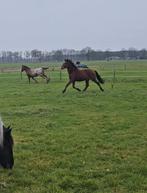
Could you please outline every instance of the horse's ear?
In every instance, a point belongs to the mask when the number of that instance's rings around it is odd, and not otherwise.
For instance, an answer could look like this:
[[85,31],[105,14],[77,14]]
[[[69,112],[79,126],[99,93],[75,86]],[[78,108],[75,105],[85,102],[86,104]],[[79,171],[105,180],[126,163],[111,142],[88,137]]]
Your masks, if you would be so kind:
[[12,130],[12,128],[10,128],[7,130],[7,134],[10,135]]
[[73,63],[71,59],[68,59],[68,61],[69,63]]
[[12,130],[12,128],[9,128],[9,132],[13,131]]
[[7,127],[7,133],[11,133],[12,129],[10,125]]

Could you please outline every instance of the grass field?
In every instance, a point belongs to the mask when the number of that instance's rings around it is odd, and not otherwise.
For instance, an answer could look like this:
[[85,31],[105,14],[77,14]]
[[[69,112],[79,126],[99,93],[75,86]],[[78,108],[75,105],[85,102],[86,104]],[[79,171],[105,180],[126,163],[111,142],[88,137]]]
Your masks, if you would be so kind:
[[[62,75],[62,79],[60,82],[59,71],[54,71],[50,72],[51,80],[50,84],[45,84],[43,80],[39,78],[39,84],[32,83],[29,86],[27,78],[23,74],[23,80],[20,80],[20,72],[10,72],[0,73],[0,112],[5,124],[13,127],[15,165],[12,172],[0,169],[0,193],[147,193],[147,61],[122,61],[100,62],[95,61],[87,63],[90,67],[99,71],[106,81],[104,86],[105,92],[100,92],[99,88],[94,83],[90,83],[90,86],[86,92],[78,92],[70,87],[64,95],[62,91],[68,78],[65,70]],[[19,68],[19,64],[0,64],[0,68]],[[116,79],[112,90],[113,70],[116,69]],[[84,83],[76,83],[80,88],[84,88]],[[52,64],[50,68],[54,67],[58,68],[58,64]]]

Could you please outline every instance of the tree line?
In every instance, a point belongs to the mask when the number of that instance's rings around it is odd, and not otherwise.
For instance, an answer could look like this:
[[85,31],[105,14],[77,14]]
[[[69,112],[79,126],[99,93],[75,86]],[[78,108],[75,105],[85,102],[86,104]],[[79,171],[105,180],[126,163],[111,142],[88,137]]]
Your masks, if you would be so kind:
[[108,50],[104,51],[98,50],[98,51],[93,49],[89,47],[87,47],[81,50],[67,49],[65,49],[57,50],[49,52],[50,51],[41,51],[36,49],[29,51],[23,51],[25,52],[19,51],[14,51],[16,52],[10,51],[1,51],[0,54],[0,62],[3,63],[25,62],[42,62],[55,61],[59,62],[64,60],[65,58],[69,58],[75,61],[76,60],[82,60],[86,61],[93,60],[126,60],[143,59],[147,59],[147,51],[146,49],[138,50],[131,48],[127,50],[123,49],[119,51],[114,51]]

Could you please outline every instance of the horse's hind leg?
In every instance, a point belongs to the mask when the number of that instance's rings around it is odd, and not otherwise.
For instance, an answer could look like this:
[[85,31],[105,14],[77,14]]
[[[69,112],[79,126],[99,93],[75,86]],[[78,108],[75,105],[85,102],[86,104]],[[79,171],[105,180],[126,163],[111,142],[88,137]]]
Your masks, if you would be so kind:
[[79,91],[81,91],[79,88],[75,87],[75,82],[72,83],[73,88]]
[[47,84],[50,80],[50,78],[48,78],[44,73],[42,76],[44,79],[45,77]]
[[84,87],[83,91],[86,91],[89,86],[89,80],[86,80],[85,82],[86,84],[85,89]]
[[104,90],[101,86],[99,82],[97,80],[93,80],[93,82],[95,82],[99,87],[101,91],[105,91]]
[[38,83],[38,82],[34,77],[30,77],[36,82],[34,83]]

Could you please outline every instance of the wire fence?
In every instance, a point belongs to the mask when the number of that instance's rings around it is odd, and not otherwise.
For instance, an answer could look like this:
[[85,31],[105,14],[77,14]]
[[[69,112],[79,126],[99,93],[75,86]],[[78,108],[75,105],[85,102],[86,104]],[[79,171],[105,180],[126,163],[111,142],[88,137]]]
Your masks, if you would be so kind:
[[[100,74],[107,82],[111,82],[112,84],[113,85],[118,82],[129,82],[133,81],[138,82],[143,81],[147,81],[147,62],[139,63],[141,62],[135,63],[126,63],[124,62],[120,63],[113,62],[109,63],[100,63],[102,64],[97,63],[93,63],[88,65],[91,69],[97,70]],[[55,65],[57,66],[51,65],[53,66],[50,65],[48,70],[46,70],[46,74],[50,77],[51,81],[63,81],[68,79],[68,75],[66,70],[62,70],[61,72],[61,68],[60,65]],[[8,67],[10,66],[5,67],[3,66],[1,67],[0,65],[0,73],[20,73],[20,67],[22,66],[17,67],[15,65],[12,67]],[[23,76],[25,76],[25,73],[23,73]]]

